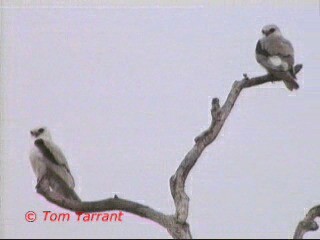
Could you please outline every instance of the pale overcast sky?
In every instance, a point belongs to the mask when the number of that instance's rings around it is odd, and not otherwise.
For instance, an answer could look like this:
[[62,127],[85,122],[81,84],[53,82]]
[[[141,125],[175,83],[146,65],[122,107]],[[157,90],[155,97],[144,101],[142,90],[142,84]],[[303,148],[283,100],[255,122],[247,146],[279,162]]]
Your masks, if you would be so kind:
[[[194,137],[207,127],[210,121],[210,104],[212,97],[219,97],[223,104],[234,80],[241,79],[244,72],[253,77],[266,73],[255,61],[254,50],[263,26],[275,22],[295,47],[296,61],[305,65],[299,76],[300,90],[290,94],[282,82],[244,90],[216,141],[207,148],[192,171],[187,183],[187,190],[191,200],[189,220],[194,238],[287,238],[292,237],[296,226],[309,208],[320,203],[320,192],[316,190],[320,183],[320,78],[320,18],[319,1],[244,1],[240,4],[233,1],[178,1],[174,5],[168,1],[148,3],[137,1],[115,5],[108,0],[79,6],[74,3],[54,5],[11,2],[2,2],[1,45],[1,89],[2,93],[1,138],[1,237],[42,238],[94,237],[99,238],[170,238],[166,230],[156,224],[128,213],[124,214],[122,223],[50,223],[42,221],[42,211],[48,210],[60,213],[67,211],[51,204],[35,192],[36,180],[29,161],[29,150],[32,143],[28,130],[43,124],[50,129],[54,140],[64,150],[76,182],[76,190],[83,200],[97,200],[110,197],[116,193],[121,197],[140,202],[166,213],[174,213],[174,207],[169,188],[169,179],[188,150],[192,147]],[[29,209],[39,213],[38,222],[26,223],[24,216]],[[320,238],[319,232],[306,235],[315,238]]]

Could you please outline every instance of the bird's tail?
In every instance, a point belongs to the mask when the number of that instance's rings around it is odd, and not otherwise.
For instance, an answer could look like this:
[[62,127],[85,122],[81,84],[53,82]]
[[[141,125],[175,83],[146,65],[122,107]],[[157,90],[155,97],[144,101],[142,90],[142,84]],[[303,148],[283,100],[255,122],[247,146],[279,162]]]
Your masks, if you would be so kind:
[[292,67],[289,71],[289,72],[293,77],[294,78],[296,79],[296,73],[294,67]]
[[49,185],[53,191],[59,194],[63,197],[67,199],[73,199],[71,200],[82,201],[73,189],[73,187],[71,187],[57,174],[51,171],[51,172],[46,173],[51,176],[49,178],[48,176],[49,184]]
[[291,91],[295,89],[296,90],[299,88],[299,84],[294,80],[284,80],[284,82],[287,88]]
[[287,72],[282,78],[287,88],[291,91],[295,89],[295,90],[299,89],[299,85],[296,81],[296,79],[294,73],[292,75],[291,72]]
[[69,199],[75,200],[77,201],[81,201],[81,200],[77,194],[76,195],[75,191],[67,186],[67,189],[65,186],[61,186],[61,183],[53,182],[50,186],[54,192],[55,192],[63,196],[64,198]]

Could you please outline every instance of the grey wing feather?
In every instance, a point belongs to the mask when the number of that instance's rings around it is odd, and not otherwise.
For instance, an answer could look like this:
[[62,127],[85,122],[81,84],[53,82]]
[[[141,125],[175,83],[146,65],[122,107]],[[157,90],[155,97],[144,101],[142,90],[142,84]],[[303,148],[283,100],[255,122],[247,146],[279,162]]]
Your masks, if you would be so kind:
[[[290,72],[294,64],[294,50],[291,43],[289,41],[282,37],[275,37],[277,38],[266,39],[262,39],[258,41],[256,48],[256,58],[259,63],[263,66],[270,72],[281,72],[289,70]],[[278,57],[286,64],[282,66],[283,65],[282,64],[278,66],[274,65],[269,61],[271,56],[272,58],[273,56],[277,56]],[[294,77],[294,74],[291,75]]]
[[265,47],[264,41],[260,40],[259,40],[256,45],[255,54],[256,52],[256,58],[257,62],[261,64],[264,67],[270,72],[271,71],[278,71],[277,67],[276,67],[269,62],[268,60],[271,55],[272,57],[272,55]]
[[286,56],[290,55],[293,56],[294,54],[294,50],[292,45],[291,42],[286,39],[282,37],[278,37],[278,38],[271,39],[267,41],[264,42],[264,48],[272,55]]
[[43,139],[36,139],[35,144],[39,149],[45,157],[48,160],[53,164],[64,168],[67,172],[69,176],[70,177],[67,178],[71,180],[69,181],[70,187],[74,187],[75,185],[73,177],[70,170],[66,159],[59,147],[52,142],[47,141]]
[[283,60],[288,63],[288,64],[291,68],[294,64],[294,50],[292,45],[290,41],[282,37],[278,37],[280,38],[269,39],[271,40],[265,42],[264,46],[267,52],[268,51],[273,57],[273,55],[278,56]]
[[53,163],[58,165],[62,165],[66,167],[69,171],[69,167],[66,159],[64,155],[58,146],[51,142],[49,142],[43,139],[37,139],[35,142],[35,144],[48,159]]

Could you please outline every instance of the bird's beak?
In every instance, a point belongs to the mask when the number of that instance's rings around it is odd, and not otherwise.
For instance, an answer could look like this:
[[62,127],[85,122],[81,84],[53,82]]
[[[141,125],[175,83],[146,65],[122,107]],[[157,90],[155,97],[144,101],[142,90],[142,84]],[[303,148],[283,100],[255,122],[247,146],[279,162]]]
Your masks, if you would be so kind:
[[30,131],[31,136],[35,136],[35,133],[32,131]]
[[266,33],[263,29],[262,31],[262,34],[265,35],[266,35]]

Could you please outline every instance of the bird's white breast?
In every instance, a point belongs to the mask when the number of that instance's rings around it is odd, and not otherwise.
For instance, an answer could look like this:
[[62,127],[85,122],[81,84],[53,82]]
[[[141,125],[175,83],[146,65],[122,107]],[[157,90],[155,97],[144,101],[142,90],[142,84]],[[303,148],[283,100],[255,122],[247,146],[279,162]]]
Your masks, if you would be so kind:
[[35,146],[31,148],[30,155],[30,161],[34,172],[38,180],[46,173],[46,167],[45,160],[42,154],[37,147],[36,148]]
[[270,56],[268,59],[268,60],[272,65],[276,67],[280,67],[280,65],[283,69],[283,70],[287,71],[288,69],[288,63],[287,63],[284,61],[278,56]]
[[268,59],[271,64],[275,66],[280,66],[282,63],[282,61],[280,57],[276,56],[270,56]]

